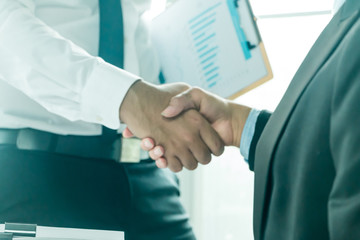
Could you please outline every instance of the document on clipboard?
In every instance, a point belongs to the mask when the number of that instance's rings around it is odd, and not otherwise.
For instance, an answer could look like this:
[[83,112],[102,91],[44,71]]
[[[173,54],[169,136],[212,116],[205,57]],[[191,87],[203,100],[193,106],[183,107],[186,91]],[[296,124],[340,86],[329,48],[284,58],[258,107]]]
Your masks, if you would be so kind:
[[177,82],[185,82],[191,85],[200,87],[223,97],[232,99],[250,90],[272,78],[272,71],[248,0],[178,0],[163,13],[154,19],[151,24],[152,41],[157,51],[166,83]]

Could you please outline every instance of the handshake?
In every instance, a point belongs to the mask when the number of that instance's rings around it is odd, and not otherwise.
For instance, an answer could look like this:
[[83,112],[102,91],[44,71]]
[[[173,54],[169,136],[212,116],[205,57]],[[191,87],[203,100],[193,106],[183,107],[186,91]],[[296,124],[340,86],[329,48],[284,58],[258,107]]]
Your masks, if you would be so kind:
[[211,160],[211,154],[218,156],[222,154],[224,150],[224,146],[239,146],[243,127],[251,109],[214,95],[198,88],[193,88],[183,83],[166,84],[160,86],[154,85],[141,81],[137,81],[129,90],[120,108],[119,114],[120,120],[128,126],[123,134],[125,138],[135,136],[142,139],[142,149],[149,151],[150,157],[155,160],[158,167],[163,168],[167,167],[174,172],[179,172],[184,167],[190,170],[195,169],[199,164],[208,164]]

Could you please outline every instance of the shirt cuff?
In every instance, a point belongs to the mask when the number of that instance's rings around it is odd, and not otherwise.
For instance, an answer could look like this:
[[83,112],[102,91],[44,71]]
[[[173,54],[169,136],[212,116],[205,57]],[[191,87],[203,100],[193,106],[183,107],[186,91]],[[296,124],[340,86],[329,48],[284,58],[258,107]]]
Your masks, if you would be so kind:
[[255,128],[257,119],[261,111],[254,109],[253,108],[250,112],[245,124],[243,130],[241,137],[240,148],[240,152],[246,162],[248,163],[250,148],[253,136],[254,136]]
[[119,112],[120,106],[129,89],[136,81],[141,79],[141,78],[105,62],[99,58],[98,62],[88,80],[82,95],[82,110],[83,120],[100,124],[112,129],[116,129],[120,127]]

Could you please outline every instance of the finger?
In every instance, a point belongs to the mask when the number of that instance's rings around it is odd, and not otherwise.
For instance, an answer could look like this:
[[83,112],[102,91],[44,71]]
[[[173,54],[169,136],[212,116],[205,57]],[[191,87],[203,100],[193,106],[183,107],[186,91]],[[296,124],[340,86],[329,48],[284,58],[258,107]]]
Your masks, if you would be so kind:
[[151,138],[144,138],[143,140],[142,138],[141,144],[141,148],[146,151],[150,151],[151,150],[155,147],[155,143],[153,139]]
[[168,165],[168,167],[171,171],[176,172],[180,172],[183,168],[183,166],[180,161],[176,156],[172,156],[170,157],[166,157]]
[[178,151],[177,153],[177,157],[180,161],[183,166],[187,169],[189,170],[193,170],[197,168],[198,164],[198,162],[196,158],[194,156],[190,150],[187,149],[183,151]]
[[188,90],[184,92],[175,96],[171,99],[169,104],[164,110],[161,114],[165,117],[169,118],[174,117],[178,115],[182,112],[188,109],[195,108],[196,105],[192,98],[192,94],[191,90]]
[[211,153],[209,149],[205,144],[202,139],[199,139],[199,140],[193,143],[190,149],[192,153],[198,162],[204,165],[209,163],[211,160]]
[[214,155],[216,156],[220,156],[224,151],[224,143],[218,134],[211,126],[211,125],[206,122],[205,124],[201,124],[200,127],[200,134],[201,138],[203,141]]
[[168,165],[167,160],[164,158],[158,158],[160,159],[156,160],[156,166],[159,168],[166,168]]
[[126,127],[122,134],[124,138],[130,138],[134,136],[133,133],[129,130],[130,129]]
[[163,147],[161,146],[157,146],[150,151],[149,152],[150,157],[154,160],[158,160],[160,158],[164,156],[165,152]]

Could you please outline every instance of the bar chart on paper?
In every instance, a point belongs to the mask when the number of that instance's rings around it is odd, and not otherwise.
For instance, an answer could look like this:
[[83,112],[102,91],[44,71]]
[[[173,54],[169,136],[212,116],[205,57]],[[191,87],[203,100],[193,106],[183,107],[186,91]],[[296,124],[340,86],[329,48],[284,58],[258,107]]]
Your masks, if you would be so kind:
[[205,81],[208,88],[211,88],[215,86],[217,82],[221,80],[218,53],[219,47],[217,42],[217,38],[215,29],[214,24],[216,21],[216,9],[223,3],[219,2],[214,5],[210,7],[196,16],[189,20],[188,25],[194,48],[198,58],[198,63],[202,77]]
[[162,69],[166,82],[186,82],[193,86],[201,87],[223,97],[232,97],[255,82],[271,75],[271,70],[266,65],[266,60],[263,56],[263,50],[260,46],[260,38],[253,23],[254,19],[251,14],[245,1],[225,0],[182,0],[175,3],[163,14],[153,20],[151,30],[153,43],[158,53]]

